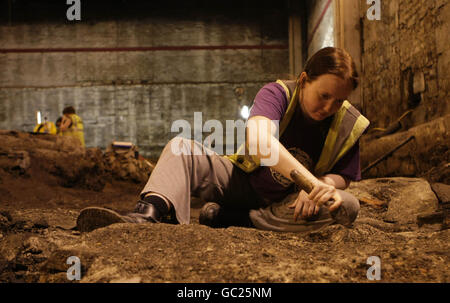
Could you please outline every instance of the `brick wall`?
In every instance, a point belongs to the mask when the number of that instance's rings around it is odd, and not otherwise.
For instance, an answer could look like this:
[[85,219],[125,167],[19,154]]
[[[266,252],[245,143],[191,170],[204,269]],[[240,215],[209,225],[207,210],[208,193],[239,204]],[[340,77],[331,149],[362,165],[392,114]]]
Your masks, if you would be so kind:
[[[414,111],[403,120],[406,128],[427,122],[450,113],[449,90],[450,79],[449,75],[450,65],[450,5],[448,0],[381,0],[381,20],[370,21],[365,17],[368,6],[365,0],[361,0],[360,4],[363,29],[363,73],[364,77],[363,88],[363,110],[372,123],[371,127],[385,127],[398,118],[409,109]],[[411,93],[413,86],[414,74],[418,80],[423,73],[425,88],[422,93],[415,96]]]

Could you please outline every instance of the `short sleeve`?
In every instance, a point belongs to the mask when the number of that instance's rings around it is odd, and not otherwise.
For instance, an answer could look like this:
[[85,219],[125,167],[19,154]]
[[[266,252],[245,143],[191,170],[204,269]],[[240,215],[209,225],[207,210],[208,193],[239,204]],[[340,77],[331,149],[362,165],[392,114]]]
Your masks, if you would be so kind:
[[288,103],[286,95],[282,86],[277,83],[273,82],[265,85],[257,94],[255,98],[252,106],[250,112],[249,118],[255,116],[263,116],[268,118],[272,120],[276,120],[280,121],[284,115],[288,107]]

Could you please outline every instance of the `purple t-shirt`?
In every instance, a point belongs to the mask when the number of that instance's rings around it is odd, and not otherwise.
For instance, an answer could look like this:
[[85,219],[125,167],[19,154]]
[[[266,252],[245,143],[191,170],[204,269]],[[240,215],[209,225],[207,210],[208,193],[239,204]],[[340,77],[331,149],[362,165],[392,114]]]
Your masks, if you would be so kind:
[[[282,145],[308,169],[312,172],[319,159],[333,116],[319,122],[313,121],[305,117],[300,106],[296,106],[295,112],[289,124],[279,139]],[[287,195],[293,192],[295,188],[292,182],[274,170],[266,166],[260,166],[250,174],[249,179],[252,186],[261,199],[268,203],[280,201]],[[266,85],[260,90],[256,96],[248,118],[255,116],[264,116],[272,120],[276,120],[281,121],[288,107],[288,101],[284,90],[282,86],[274,82]],[[359,149],[359,140],[335,165],[328,173],[338,174],[355,181],[361,180]]]

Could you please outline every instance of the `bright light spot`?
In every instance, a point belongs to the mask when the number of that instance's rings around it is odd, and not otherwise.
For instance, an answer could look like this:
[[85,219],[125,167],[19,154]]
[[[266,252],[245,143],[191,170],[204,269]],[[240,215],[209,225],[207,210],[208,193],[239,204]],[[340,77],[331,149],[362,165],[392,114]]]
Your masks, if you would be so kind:
[[[335,41],[334,37],[335,35],[334,31],[334,27],[333,25],[329,23],[325,22],[321,23],[321,28],[326,27],[324,32],[321,49],[322,48],[327,47],[331,46],[331,47],[335,46]],[[324,17],[324,20],[332,20],[334,19],[333,14],[333,10],[329,9],[326,13]]]
[[39,111],[38,110],[36,114],[37,116],[37,124],[41,124],[41,112]]
[[246,105],[242,107],[241,110],[241,114],[242,118],[247,119],[249,116],[249,110],[248,105],[247,107]]

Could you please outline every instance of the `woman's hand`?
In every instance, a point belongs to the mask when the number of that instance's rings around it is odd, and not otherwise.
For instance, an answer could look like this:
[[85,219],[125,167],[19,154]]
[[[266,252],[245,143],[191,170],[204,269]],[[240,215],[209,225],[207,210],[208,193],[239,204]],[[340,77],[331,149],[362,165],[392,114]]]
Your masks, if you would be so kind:
[[69,128],[71,123],[71,119],[64,115],[62,118],[62,120],[60,126],[60,131],[64,132],[65,131]]
[[316,203],[308,198],[308,194],[305,191],[301,190],[296,199],[290,206],[289,204],[289,208],[294,208],[295,206],[294,215],[294,221],[296,221],[300,213],[301,213],[301,218],[307,218],[317,214],[319,212],[319,208],[320,208]]
[[287,207],[291,208],[295,208],[294,213],[294,220],[295,222],[301,213],[301,218],[307,218],[318,214],[320,207],[327,202],[331,200],[333,201],[329,208],[330,212],[334,211],[340,207],[342,203],[342,198],[341,196],[334,186],[326,184],[326,183],[319,181],[314,187],[309,195],[303,190],[301,190],[296,199],[292,204]]
[[342,197],[333,185],[327,184],[319,180],[314,186],[313,189],[308,196],[308,198],[316,203],[319,207],[329,201],[333,199],[333,204],[328,208],[331,212],[339,208],[342,203]]

